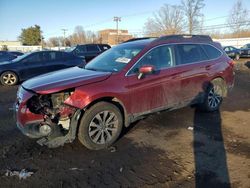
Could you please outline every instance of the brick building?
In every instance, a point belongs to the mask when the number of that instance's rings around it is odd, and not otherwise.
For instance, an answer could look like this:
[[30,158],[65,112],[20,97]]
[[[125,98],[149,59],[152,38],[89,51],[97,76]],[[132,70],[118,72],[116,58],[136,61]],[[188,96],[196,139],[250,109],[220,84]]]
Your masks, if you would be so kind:
[[118,43],[120,43],[130,39],[134,37],[128,33],[128,30],[118,30],[118,36],[117,34],[117,30],[113,29],[105,29],[107,30],[103,30],[99,31],[100,42],[102,43],[106,43],[110,45],[116,45],[117,43],[117,37],[118,39]]

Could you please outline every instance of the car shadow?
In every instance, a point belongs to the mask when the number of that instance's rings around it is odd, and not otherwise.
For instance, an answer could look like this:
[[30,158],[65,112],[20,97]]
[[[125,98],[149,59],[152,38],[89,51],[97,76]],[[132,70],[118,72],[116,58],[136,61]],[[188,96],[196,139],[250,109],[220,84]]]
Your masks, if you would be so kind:
[[223,188],[221,187],[230,188],[230,180],[228,171],[227,160],[222,131],[221,122],[221,117],[220,110],[212,113],[208,113],[202,112],[198,110],[195,110],[194,118],[193,141],[194,154],[195,168],[195,182],[196,188],[214,187],[218,187]]

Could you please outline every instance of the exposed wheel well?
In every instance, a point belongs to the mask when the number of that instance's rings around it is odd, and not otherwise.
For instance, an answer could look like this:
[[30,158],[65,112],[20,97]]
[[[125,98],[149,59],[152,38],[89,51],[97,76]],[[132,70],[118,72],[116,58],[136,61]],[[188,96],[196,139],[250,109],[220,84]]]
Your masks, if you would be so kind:
[[101,98],[100,98],[92,102],[84,108],[84,111],[89,109],[90,107],[99,102],[103,101],[111,103],[115,105],[120,111],[122,115],[124,121],[124,125],[127,126],[128,119],[126,110],[122,102],[118,99],[114,97],[103,97]]
[[222,86],[223,91],[222,95],[223,93],[223,97],[226,97],[227,95],[227,86],[225,80],[221,77],[217,77],[213,79],[209,82],[212,84],[218,84]]
[[19,76],[15,71],[11,70],[5,70],[7,71],[2,71],[0,74],[1,77],[2,75],[2,74],[6,72],[10,72],[14,73],[17,77],[18,81],[20,80]]

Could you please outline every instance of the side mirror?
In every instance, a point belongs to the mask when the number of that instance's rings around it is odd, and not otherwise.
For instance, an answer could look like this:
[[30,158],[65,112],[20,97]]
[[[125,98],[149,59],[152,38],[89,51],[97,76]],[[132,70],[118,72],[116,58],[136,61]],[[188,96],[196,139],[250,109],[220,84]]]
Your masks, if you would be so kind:
[[138,80],[139,79],[141,79],[144,75],[148,74],[152,74],[155,70],[155,67],[151,65],[146,65],[142,66],[139,70]]

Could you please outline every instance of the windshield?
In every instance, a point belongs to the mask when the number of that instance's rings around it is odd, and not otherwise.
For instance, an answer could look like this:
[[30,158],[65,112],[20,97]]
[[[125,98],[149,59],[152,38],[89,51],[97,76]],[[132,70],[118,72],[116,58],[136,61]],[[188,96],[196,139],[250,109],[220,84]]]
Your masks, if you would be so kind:
[[76,47],[77,46],[73,46],[69,48],[66,48],[65,51],[67,52],[72,52]]
[[146,43],[140,44],[125,43],[111,48],[95,58],[85,66],[85,69],[100,71],[109,72],[118,72],[121,70],[146,46]]
[[26,53],[22,55],[17,57],[18,58],[13,59],[12,62],[17,62],[25,58],[31,54],[31,52],[27,53]]

